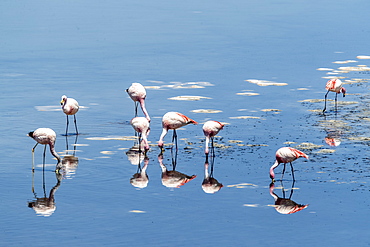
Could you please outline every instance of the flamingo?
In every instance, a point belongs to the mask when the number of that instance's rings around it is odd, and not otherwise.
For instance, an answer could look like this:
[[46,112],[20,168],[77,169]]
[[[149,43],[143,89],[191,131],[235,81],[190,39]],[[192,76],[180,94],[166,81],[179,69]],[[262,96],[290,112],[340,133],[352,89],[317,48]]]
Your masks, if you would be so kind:
[[173,133],[172,142],[176,139],[176,148],[177,146],[177,138],[176,129],[185,126],[189,124],[197,124],[197,122],[178,112],[168,112],[163,116],[162,121],[162,125],[163,129],[162,133],[158,142],[158,146],[162,148],[163,148],[163,139],[167,133],[169,129],[173,129]]
[[[33,148],[32,151],[33,158],[34,156],[34,151],[37,145],[41,144],[45,145],[44,150],[43,156],[44,160],[43,164],[45,164],[45,157],[46,147],[47,143],[49,145],[51,154],[58,160],[58,163],[56,171],[60,170],[59,169],[59,164],[61,164],[61,159],[55,150],[55,146],[56,134],[52,129],[48,128],[39,128],[34,131],[28,133],[28,136],[32,138],[37,142]],[[32,164],[32,171],[34,171],[34,164]]]
[[132,119],[130,123],[135,130],[135,131],[139,133],[139,148],[141,144],[141,138],[144,145],[145,154],[148,149],[149,151],[149,145],[147,140],[147,136],[148,136],[150,131],[149,122],[146,117],[136,117]]
[[219,131],[223,129],[224,126],[225,125],[217,121],[207,121],[203,126],[203,132],[206,138],[205,149],[205,154],[208,155],[209,151],[209,142],[211,138],[211,144],[213,150],[213,144],[214,136],[218,134]]
[[328,81],[326,85],[326,89],[328,90],[326,94],[325,95],[325,103],[323,111],[323,114],[326,110],[326,106],[327,98],[328,93],[331,91],[336,93],[335,100],[335,105],[337,109],[337,95],[341,93],[343,93],[343,97],[345,97],[346,91],[346,89],[341,85],[343,84],[341,80],[337,79],[332,79]]
[[135,102],[135,117],[137,117],[137,112],[138,104],[140,103],[141,108],[146,118],[149,122],[151,121],[150,117],[145,107],[146,90],[145,89],[143,85],[139,83],[132,83],[132,84],[126,91],[129,95],[131,99]]
[[64,94],[61,99],[61,103],[63,112],[65,113],[67,117],[66,136],[67,136],[69,121],[68,115],[73,115],[74,117],[74,121],[76,132],[77,136],[78,135],[78,131],[76,122],[76,118],[75,114],[77,113],[79,109],[79,105],[77,101],[75,99],[71,98],[67,98],[66,94],[65,96]]
[[273,181],[275,177],[274,170],[274,169],[280,165],[278,164],[284,163],[284,167],[282,175],[283,176],[285,171],[285,167],[286,163],[290,163],[292,174],[293,180],[295,180],[294,177],[294,172],[293,167],[291,162],[292,162],[300,157],[303,157],[307,159],[309,158],[306,154],[296,149],[289,147],[283,147],[279,149],[278,149],[276,153],[276,159],[275,163],[271,166],[270,171],[270,177]]

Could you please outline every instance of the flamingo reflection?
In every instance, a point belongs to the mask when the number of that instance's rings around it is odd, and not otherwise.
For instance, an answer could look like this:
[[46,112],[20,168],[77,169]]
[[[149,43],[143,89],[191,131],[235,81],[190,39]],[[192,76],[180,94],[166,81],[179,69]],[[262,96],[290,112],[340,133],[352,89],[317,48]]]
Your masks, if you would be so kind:
[[212,194],[217,192],[224,186],[216,180],[213,176],[214,162],[214,156],[211,156],[210,164],[211,162],[210,173],[209,171],[209,167],[208,156],[207,154],[204,166],[205,171],[205,175],[204,179],[202,183],[202,188],[205,193],[206,193]]
[[45,178],[45,173],[44,169],[42,174],[43,188],[43,197],[38,197],[35,191],[34,186],[34,173],[33,171],[32,182],[32,191],[34,195],[35,199],[36,200],[30,201],[28,203],[28,207],[33,208],[37,215],[46,217],[50,216],[54,213],[56,209],[55,200],[55,194],[57,190],[60,186],[61,185],[62,175],[59,173],[55,173],[57,181],[57,182],[54,187],[50,190],[48,197],[46,193]]
[[137,165],[141,163],[144,160],[145,156],[139,149],[138,145],[134,144],[134,146],[129,149],[126,153],[128,159],[132,165]]
[[291,198],[293,194],[295,181],[293,179],[293,181],[289,197],[287,199],[285,196],[285,190],[281,180],[281,184],[283,197],[279,197],[276,193],[274,193],[275,186],[273,182],[270,184],[269,189],[270,195],[274,198],[275,202],[275,206],[274,206],[277,212],[283,214],[292,214],[302,210],[308,207],[308,203],[307,205],[299,204],[290,199]]
[[[79,161],[78,157],[75,156],[77,144],[78,134],[77,136],[76,134],[75,139],[73,146],[74,146],[73,150],[69,150],[68,139],[67,135],[66,138],[66,154],[63,158],[62,160],[62,164],[64,169],[62,174],[64,179],[70,179],[76,172],[78,165]],[[68,153],[72,151],[72,155]]]
[[167,187],[170,188],[179,188],[183,185],[194,179],[197,176],[195,175],[190,176],[182,173],[175,170],[176,169],[177,161],[177,150],[174,156],[171,150],[172,159],[172,163],[173,169],[171,170],[167,170],[167,168],[163,163],[163,155],[162,151],[158,156],[158,159],[160,166],[162,169],[162,184]]
[[[147,187],[149,180],[149,179],[146,172],[149,162],[149,158],[145,156],[144,161],[144,165],[145,166],[141,167],[141,162],[139,157],[139,159],[137,171],[130,180],[131,185],[137,188],[142,188],[140,189]],[[139,155],[143,156],[143,155],[139,153]]]

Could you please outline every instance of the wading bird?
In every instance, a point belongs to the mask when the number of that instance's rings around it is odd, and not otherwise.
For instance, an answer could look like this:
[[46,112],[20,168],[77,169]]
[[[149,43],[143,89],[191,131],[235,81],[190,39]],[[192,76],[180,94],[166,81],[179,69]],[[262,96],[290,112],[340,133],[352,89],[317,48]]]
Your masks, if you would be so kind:
[[145,89],[140,83],[132,83],[132,84],[126,91],[129,95],[132,100],[134,101],[135,105],[135,117],[137,117],[137,112],[138,104],[140,103],[141,108],[147,120],[150,122],[150,120],[151,120],[147,111],[145,107],[146,90]]
[[130,122],[135,131],[139,133],[139,151],[141,148],[141,142],[143,142],[144,146],[144,150],[145,154],[149,149],[149,146],[147,138],[148,136],[150,131],[149,122],[145,117],[135,117]]
[[203,126],[203,132],[206,138],[205,149],[205,154],[208,155],[209,151],[209,142],[211,138],[211,144],[212,150],[214,147],[214,143],[213,145],[214,137],[214,136],[218,134],[219,131],[223,129],[224,126],[225,125],[217,121],[207,121]]
[[270,171],[270,177],[273,181],[275,177],[274,170],[274,169],[279,166],[279,164],[283,163],[284,164],[284,168],[282,174],[282,179],[285,171],[286,163],[290,163],[292,174],[293,180],[295,180],[294,177],[294,171],[293,166],[291,162],[292,162],[300,157],[303,157],[307,159],[309,158],[306,154],[296,149],[289,147],[283,147],[279,149],[278,149],[276,153],[276,159],[275,163],[271,166]]
[[335,109],[337,109],[337,98],[338,94],[343,93],[343,97],[345,97],[346,91],[347,90],[343,87],[342,86],[342,81],[338,79],[332,79],[328,81],[326,85],[326,90],[328,90],[326,94],[325,95],[325,103],[323,111],[324,112],[326,111],[326,107],[327,97],[328,93],[331,91],[336,93],[335,98]]
[[71,115],[75,116],[74,117],[74,121],[76,132],[77,136],[78,135],[78,131],[77,127],[76,118],[75,114],[77,113],[79,109],[79,105],[77,101],[75,99],[71,98],[67,98],[66,94],[65,96],[64,94],[61,99],[61,103],[63,112],[66,114],[67,119],[66,134],[64,135],[67,135],[68,130],[69,120],[68,116]]
[[158,146],[162,148],[163,148],[163,139],[167,133],[169,129],[173,129],[173,134],[172,141],[173,143],[175,139],[176,146],[177,148],[177,138],[176,129],[177,129],[186,125],[191,124],[197,124],[197,122],[180,113],[176,112],[168,112],[163,116],[162,121],[162,125],[163,129],[162,133],[158,142]]
[[[44,149],[43,158],[43,165],[45,165],[45,159],[46,145],[49,145],[51,154],[58,160],[57,170],[59,170],[59,166],[61,163],[61,159],[55,150],[55,146],[56,134],[52,129],[48,128],[39,128],[32,132],[29,132],[28,135],[29,136],[34,139],[37,143],[35,145],[32,150],[32,155],[34,160],[34,151],[37,145],[41,144],[45,145]],[[32,171],[34,171],[34,164],[32,164]]]

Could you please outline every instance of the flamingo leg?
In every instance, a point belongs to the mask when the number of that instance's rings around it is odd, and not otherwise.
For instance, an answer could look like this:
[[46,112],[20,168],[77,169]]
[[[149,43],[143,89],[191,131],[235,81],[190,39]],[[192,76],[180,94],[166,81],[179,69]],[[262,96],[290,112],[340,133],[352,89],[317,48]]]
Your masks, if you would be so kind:
[[293,166],[291,162],[290,163],[291,169],[293,181],[295,181],[294,172]]
[[34,173],[34,151],[36,147],[38,144],[37,142],[34,147],[32,149],[32,170]]
[[210,153],[214,156],[213,157],[215,156],[214,147],[214,139],[215,138],[211,137],[211,152],[213,153]]
[[175,140],[176,151],[177,149],[178,151],[178,147],[177,134],[176,130],[174,128],[173,133],[172,142],[173,144]]
[[68,135],[67,132],[68,134],[68,130],[69,120],[68,115],[66,115],[67,121],[66,127],[66,131],[65,135],[67,136]]
[[77,126],[76,117],[74,114],[74,122],[76,131],[76,135],[78,135],[78,131]]
[[139,103],[140,102],[135,101],[135,117],[137,117],[137,111]]
[[325,95],[325,102],[323,112],[323,114],[326,110],[327,96],[329,92],[329,89]]
[[44,145],[44,149],[43,158],[43,172],[45,167],[45,163],[46,149],[46,145]]
[[338,94],[336,92],[335,99],[335,110],[337,113],[337,98]]
[[283,178],[285,171],[286,167],[286,163],[284,163],[284,166],[282,174],[281,180],[283,180]]

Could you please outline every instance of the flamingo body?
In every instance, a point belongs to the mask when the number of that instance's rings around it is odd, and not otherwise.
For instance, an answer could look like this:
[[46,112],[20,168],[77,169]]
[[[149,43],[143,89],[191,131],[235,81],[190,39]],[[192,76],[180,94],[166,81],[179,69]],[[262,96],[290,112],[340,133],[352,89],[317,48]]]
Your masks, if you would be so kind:
[[212,145],[214,136],[218,134],[219,131],[223,129],[224,126],[225,125],[217,121],[207,121],[203,126],[203,132],[206,138],[205,150],[205,154],[208,154],[209,152],[209,142],[211,138],[212,140]]
[[75,99],[71,98],[69,98],[65,95],[63,95],[61,99],[61,103],[63,112],[66,114],[67,118],[66,134],[67,136],[69,121],[68,116],[71,115],[75,116],[74,117],[74,120],[76,132],[77,135],[78,133],[78,131],[76,122],[76,118],[75,114],[77,113],[79,109],[79,105],[77,101]]
[[34,151],[34,150],[38,144],[49,145],[51,154],[58,160],[58,163],[62,162],[58,154],[56,153],[55,148],[56,134],[52,129],[48,128],[39,128],[32,132],[29,132],[28,135],[29,136],[34,139],[37,143],[36,144],[32,150],[33,153]]
[[163,139],[167,133],[169,129],[173,129],[175,135],[175,130],[181,127],[185,126],[189,124],[197,124],[197,122],[180,113],[176,112],[168,112],[163,116],[162,121],[162,125],[163,129],[162,133],[158,142],[158,146],[163,148]]
[[[149,122],[145,117],[136,117],[131,120],[131,124],[135,131],[139,133],[139,136],[141,136],[142,140],[143,141],[145,150],[149,150],[149,146],[147,138],[150,131]],[[139,144],[140,146],[140,143]]]
[[289,147],[283,147],[279,149],[278,149],[276,153],[276,159],[275,163],[271,166],[270,171],[270,178],[273,179],[274,179],[275,175],[274,173],[274,169],[280,165],[278,164],[284,163],[284,164],[293,162],[294,161],[300,157],[303,157],[307,159],[309,158],[306,154],[296,149]]
[[135,117],[137,117],[137,103],[139,103],[145,116],[150,123],[150,119],[151,120],[149,115],[146,109],[145,105],[146,91],[143,85],[139,83],[132,83],[132,84],[126,91],[130,97],[135,103]]

